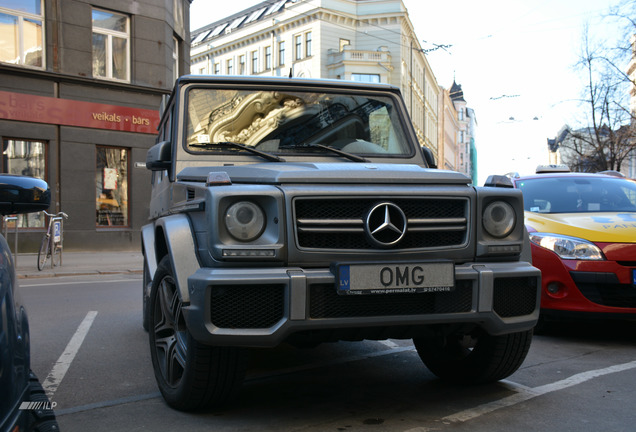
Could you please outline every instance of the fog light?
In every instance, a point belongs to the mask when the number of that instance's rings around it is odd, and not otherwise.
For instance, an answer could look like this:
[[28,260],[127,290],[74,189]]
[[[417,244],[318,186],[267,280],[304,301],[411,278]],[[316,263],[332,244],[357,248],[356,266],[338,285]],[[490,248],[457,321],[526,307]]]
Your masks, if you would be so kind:
[[547,285],[547,291],[551,294],[555,295],[559,293],[559,286],[556,282],[552,282]]

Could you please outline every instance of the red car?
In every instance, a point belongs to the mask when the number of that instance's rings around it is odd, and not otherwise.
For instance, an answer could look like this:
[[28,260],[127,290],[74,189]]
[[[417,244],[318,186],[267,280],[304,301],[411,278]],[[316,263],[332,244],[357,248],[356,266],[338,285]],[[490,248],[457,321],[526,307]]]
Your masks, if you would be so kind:
[[544,322],[553,316],[577,317],[582,314],[586,317],[615,318],[636,318],[636,181],[611,174],[599,174],[560,172],[553,165],[551,169],[538,169],[536,175],[511,178],[515,187],[523,190],[525,217],[525,222],[530,236],[533,264],[542,271],[541,316]]

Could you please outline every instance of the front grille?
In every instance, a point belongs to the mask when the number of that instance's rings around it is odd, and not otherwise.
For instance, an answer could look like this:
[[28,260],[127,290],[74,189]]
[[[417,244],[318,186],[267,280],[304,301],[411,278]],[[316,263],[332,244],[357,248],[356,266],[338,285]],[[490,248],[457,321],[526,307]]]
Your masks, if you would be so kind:
[[535,311],[537,300],[537,279],[533,277],[517,277],[513,278],[496,278],[494,281],[494,290],[493,309],[500,317],[504,318],[528,315]]
[[210,308],[212,324],[220,328],[269,328],[282,319],[284,312],[284,285],[278,285],[236,286],[230,285],[228,286],[212,286],[211,291],[211,301]]
[[460,247],[468,241],[468,200],[464,198],[407,198],[397,199],[377,197],[371,198],[350,198],[319,199],[299,198],[294,201],[295,225],[299,248],[304,249],[367,250],[379,248],[368,240],[364,227],[366,216],[375,205],[384,202],[390,202],[398,206],[404,213],[407,219],[407,230],[403,238],[396,244],[386,249],[421,249],[445,247]]
[[578,272],[570,272],[571,275],[579,291],[590,301],[597,304],[611,307],[632,308],[636,308],[636,290],[633,285],[620,283],[616,274],[612,273]]
[[315,284],[310,287],[310,318],[314,319],[327,318],[344,318],[353,317],[396,316],[469,312],[472,307],[472,281],[458,280],[454,291],[450,292],[426,293],[419,293],[409,294],[401,293],[381,295],[338,295],[334,284]]

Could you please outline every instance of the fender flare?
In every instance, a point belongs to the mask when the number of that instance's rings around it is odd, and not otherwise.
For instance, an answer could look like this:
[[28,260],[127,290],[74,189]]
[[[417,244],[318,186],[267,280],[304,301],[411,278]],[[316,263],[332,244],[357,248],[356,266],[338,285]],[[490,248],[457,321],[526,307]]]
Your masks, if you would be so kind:
[[[159,262],[165,255],[169,255],[175,280],[183,304],[187,306],[190,302],[188,287],[188,277],[195,273],[200,267],[189,218],[181,213],[164,217],[142,227],[142,245],[144,257],[148,268],[151,279],[153,279]],[[165,243],[166,251],[162,253],[158,248],[161,242]],[[163,239],[158,239],[157,236],[163,236]]]

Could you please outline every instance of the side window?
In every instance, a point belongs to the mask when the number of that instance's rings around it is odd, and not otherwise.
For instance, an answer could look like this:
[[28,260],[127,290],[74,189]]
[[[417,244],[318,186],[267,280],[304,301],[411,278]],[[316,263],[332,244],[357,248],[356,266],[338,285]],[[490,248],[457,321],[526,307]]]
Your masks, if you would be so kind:
[[96,172],[95,176],[96,196],[96,227],[129,227],[129,150],[124,148],[106,147],[96,147]]
[[173,42],[174,46],[172,58],[173,58],[173,80],[175,80],[180,76],[179,69],[179,52],[180,46],[179,41],[177,37],[173,36]]
[[129,18],[125,15],[113,12],[96,9],[92,9],[92,36],[93,58],[93,77],[126,81],[130,81],[130,39]]
[[44,17],[42,0],[25,0],[19,1],[0,0],[0,62],[39,68],[44,68]]
[[[19,139],[3,139],[2,172],[8,174],[26,175],[46,180],[46,142],[33,140]],[[44,227],[44,217],[41,212],[18,215],[18,228]]]

